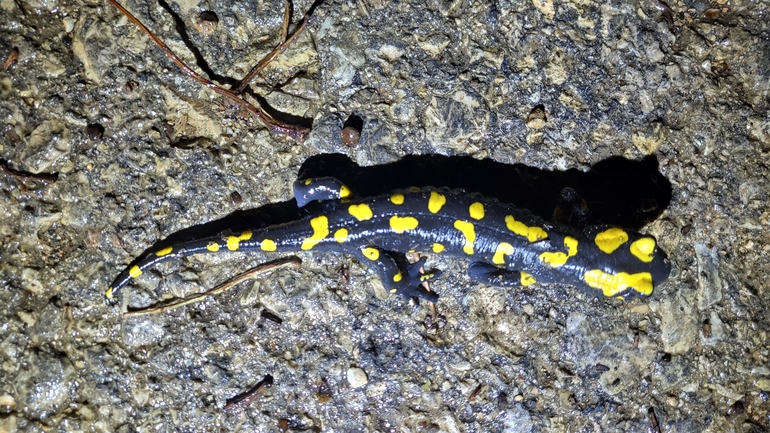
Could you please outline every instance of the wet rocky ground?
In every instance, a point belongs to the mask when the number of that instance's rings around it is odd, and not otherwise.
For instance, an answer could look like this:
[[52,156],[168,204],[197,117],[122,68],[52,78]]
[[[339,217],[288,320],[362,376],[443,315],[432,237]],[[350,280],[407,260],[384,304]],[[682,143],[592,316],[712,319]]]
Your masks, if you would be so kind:
[[[764,432],[770,427],[769,309],[770,212],[767,208],[770,140],[770,3],[740,0],[607,2],[534,0],[509,2],[353,0],[320,3],[304,32],[255,79],[247,97],[263,101],[278,118],[313,127],[304,143],[268,132],[257,119],[191,80],[115,8],[103,2],[0,1],[0,128],[0,316],[0,431],[258,431],[593,432],[597,431]],[[646,300],[600,299],[567,286],[547,285],[503,290],[469,280],[465,261],[430,256],[429,265],[445,272],[432,286],[441,296],[434,309],[388,295],[378,278],[349,255],[301,253],[301,268],[278,270],[204,302],[157,314],[125,318],[121,312],[204,291],[274,255],[222,254],[175,260],[139,277],[109,306],[102,294],[123,268],[162,239],[186,228],[245,213],[264,223],[272,202],[291,209],[291,184],[304,164],[332,174],[340,161],[363,168],[401,161],[406,155],[458,157],[543,170],[537,179],[565,172],[589,173],[614,156],[645,163],[664,198],[641,200],[635,212],[619,205],[636,191],[637,172],[629,170],[597,187],[613,192],[592,203],[606,212],[601,220],[623,217],[656,238],[672,260],[673,275]],[[238,80],[279,42],[283,3],[239,1],[130,2],[125,5],[187,62],[227,86]],[[528,197],[551,196],[541,188],[500,181],[498,186]],[[352,114],[360,120],[360,140],[342,140],[342,128]],[[375,188],[402,176],[373,173],[361,186]],[[292,23],[297,23],[312,4],[304,0],[293,5]],[[433,174],[429,156],[410,167]],[[257,386],[249,401],[227,404]]]

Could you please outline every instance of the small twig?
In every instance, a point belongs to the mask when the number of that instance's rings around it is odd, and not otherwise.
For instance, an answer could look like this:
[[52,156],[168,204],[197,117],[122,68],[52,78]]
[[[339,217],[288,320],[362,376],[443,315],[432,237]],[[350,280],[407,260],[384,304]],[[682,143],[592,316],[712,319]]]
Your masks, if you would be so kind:
[[[216,84],[199,74],[187,65],[161,40],[116,0],[107,0],[138,27],[181,69],[191,78],[204,86],[221,95],[255,115],[272,133],[287,135],[300,142],[304,141],[310,129],[297,125],[287,124],[270,116],[260,107],[256,107],[239,96],[241,92],[226,89]],[[265,65],[260,66],[265,60],[269,61],[277,54],[283,51],[294,40],[296,35],[302,30],[309,17],[309,11],[300,27],[290,39],[277,47],[253,69],[261,68]]]
[[471,393],[468,399],[469,402],[474,400],[477,395],[479,394],[483,387],[484,386],[480,383]]
[[13,64],[18,60],[19,54],[19,50],[17,47],[13,47],[12,49],[4,61],[2,65],[2,70],[4,71],[8,71]]
[[667,21],[669,28],[672,32],[674,29],[674,15],[675,13],[665,1],[661,0],[653,0],[655,7],[662,13],[664,17]]
[[654,408],[650,407],[648,410],[649,432],[654,433],[661,433],[660,425],[654,412]]
[[228,399],[223,409],[225,412],[241,406],[246,406],[250,404],[255,400],[263,395],[266,391],[272,387],[273,381],[273,377],[268,374],[262,380],[249,390],[230,399]]
[[12,169],[8,164],[8,160],[0,160],[0,171],[4,172],[18,179],[23,181],[28,180],[32,180],[41,182],[46,184],[54,182],[58,179],[58,174],[55,173],[51,174],[36,174],[18,170]]
[[290,0],[284,0],[284,14],[282,28],[280,43],[285,42],[288,35],[288,30],[290,22],[291,16],[291,5]]
[[183,306],[200,302],[212,296],[222,293],[243,282],[254,278],[266,272],[288,267],[300,267],[301,261],[295,257],[290,257],[269,262],[258,266],[238,275],[223,283],[213,289],[201,294],[169,304],[137,310],[122,313],[124,317],[129,317],[155,314],[167,311]]
[[251,80],[258,75],[273,58],[284,51],[297,37],[304,29],[310,17],[311,12],[306,13],[295,32],[287,39],[288,29],[290,14],[290,3],[286,0],[286,11],[284,15],[284,19],[281,39],[281,43],[261,60],[257,64],[242,81],[240,85],[233,90],[235,94],[241,94]]

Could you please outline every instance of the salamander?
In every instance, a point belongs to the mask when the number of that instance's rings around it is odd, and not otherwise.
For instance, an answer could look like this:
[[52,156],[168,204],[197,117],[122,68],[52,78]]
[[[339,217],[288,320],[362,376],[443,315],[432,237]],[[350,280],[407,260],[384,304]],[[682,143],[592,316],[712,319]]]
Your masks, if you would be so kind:
[[435,188],[411,188],[369,198],[356,197],[351,189],[335,178],[326,177],[297,180],[293,188],[298,207],[307,209],[307,215],[294,221],[252,230],[198,239],[166,247],[150,253],[122,272],[104,295],[111,300],[122,288],[151,268],[172,258],[204,253],[239,252],[293,252],[302,251],[341,252],[353,255],[379,275],[384,286],[391,292],[411,299],[415,297],[434,302],[439,298],[436,293],[425,289],[423,282],[437,278],[441,271],[423,273],[424,258],[416,263],[407,263],[405,253],[422,252],[468,258],[470,262],[467,272],[471,279],[498,287],[517,287],[535,284],[567,284],[592,294],[626,299],[651,296],[654,288],[669,276],[671,266],[666,254],[653,237],[614,226],[594,225],[580,229],[564,224],[547,222],[523,209],[464,191]]

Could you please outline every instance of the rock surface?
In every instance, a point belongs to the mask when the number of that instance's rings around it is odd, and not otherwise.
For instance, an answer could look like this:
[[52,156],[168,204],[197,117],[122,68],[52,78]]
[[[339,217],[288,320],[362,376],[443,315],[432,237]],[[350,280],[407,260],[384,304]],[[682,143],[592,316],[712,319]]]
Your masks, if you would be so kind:
[[[347,0],[319,4],[306,31],[258,77],[251,91],[278,112],[307,119],[314,127],[304,144],[268,132],[261,123],[186,77],[149,39],[107,2],[0,1],[0,61],[18,48],[19,57],[0,72],[0,160],[27,177],[0,170],[0,431],[456,431],[461,432],[648,431],[652,410],[663,431],[763,431],[770,428],[768,349],[770,232],[768,153],[770,149],[770,2],[709,1],[627,2],[525,0],[496,2]],[[206,290],[268,257],[232,254],[175,261],[143,276],[121,294],[122,306],[105,306],[103,292],[125,265],[167,235],[243,210],[289,200],[298,168],[312,155],[340,152],[364,167],[391,162],[413,154],[467,155],[553,170],[584,169],[615,155],[635,160],[653,154],[674,192],[666,212],[642,230],[656,236],[675,264],[672,277],[645,301],[599,300],[568,287],[546,286],[525,290],[500,290],[469,281],[463,260],[433,259],[446,276],[432,286],[442,294],[435,311],[388,296],[377,279],[349,256],[302,253],[302,268],[278,272],[207,301],[157,315],[124,318],[119,312]],[[225,84],[237,81],[278,42],[284,2],[237,0],[231,2],[129,3],[125,5],[190,64]],[[273,386],[249,404],[223,412],[228,400],[250,389],[269,373]],[[358,143],[343,145],[339,133],[350,114],[363,119]],[[216,28],[202,33],[194,24],[204,10],[218,16]],[[294,3],[293,23],[299,20],[311,3]],[[30,177],[57,173],[56,181]]]

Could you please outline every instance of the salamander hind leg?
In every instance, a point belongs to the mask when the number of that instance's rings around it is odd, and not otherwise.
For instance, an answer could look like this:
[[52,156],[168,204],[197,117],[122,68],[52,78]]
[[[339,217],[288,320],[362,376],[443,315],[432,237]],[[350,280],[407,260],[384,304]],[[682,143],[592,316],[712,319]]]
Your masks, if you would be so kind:
[[427,273],[421,273],[420,269],[424,266],[424,259],[412,264],[407,262],[403,254],[390,251],[377,247],[367,246],[357,251],[356,256],[365,264],[376,272],[380,277],[385,288],[391,293],[400,295],[408,299],[421,298],[433,302],[438,301],[438,295],[425,289],[422,283],[436,278],[442,274],[438,271]]
[[484,262],[477,261],[471,263],[467,272],[470,278],[483,283],[500,287],[515,287],[526,286],[535,282],[534,278],[526,272],[510,270],[498,267],[494,265]]
[[343,183],[339,180],[333,177],[319,177],[317,178],[300,179],[294,182],[293,188],[294,194],[298,207],[304,207],[309,203],[315,201],[338,200],[352,197],[352,191]]

